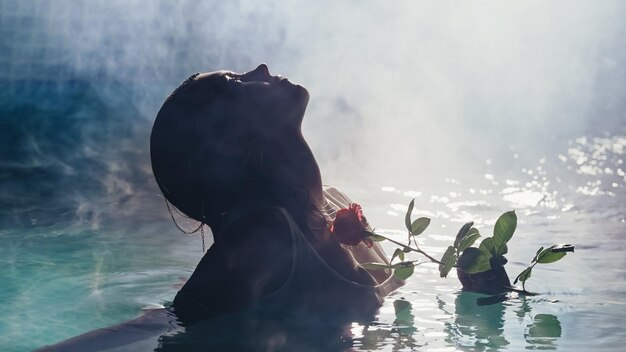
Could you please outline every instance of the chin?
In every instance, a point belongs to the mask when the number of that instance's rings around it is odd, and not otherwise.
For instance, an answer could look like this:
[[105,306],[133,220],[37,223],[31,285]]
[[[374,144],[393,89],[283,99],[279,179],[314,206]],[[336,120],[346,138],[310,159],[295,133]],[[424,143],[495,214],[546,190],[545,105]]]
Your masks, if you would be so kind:
[[296,85],[295,87],[298,100],[301,101],[301,104],[305,109],[308,104],[310,96],[308,90],[303,87],[299,85]]
[[299,127],[303,119],[309,100],[309,92],[302,86],[290,83],[289,86],[285,86],[283,91],[287,93],[284,97],[280,104],[282,112],[280,114],[287,117],[287,121],[291,121],[290,124],[296,123]]
[[287,79],[284,79],[280,82],[284,89],[285,88],[293,92],[293,94],[301,98],[306,96],[307,103],[309,98],[309,93],[307,89],[300,85],[292,82]]
[[307,106],[310,98],[308,90],[301,86],[302,85],[291,84],[289,88],[289,98],[295,109],[303,113]]

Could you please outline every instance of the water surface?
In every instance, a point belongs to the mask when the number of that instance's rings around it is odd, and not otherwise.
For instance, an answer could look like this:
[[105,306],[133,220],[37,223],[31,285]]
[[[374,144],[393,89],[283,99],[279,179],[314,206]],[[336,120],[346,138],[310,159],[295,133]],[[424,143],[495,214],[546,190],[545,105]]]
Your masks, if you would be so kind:
[[[571,140],[563,149],[539,158],[533,164],[517,165],[514,154],[503,169],[495,160],[485,161],[485,174],[437,179],[426,187],[406,187],[381,183],[364,187],[342,186],[353,199],[361,202],[370,221],[380,233],[404,241],[403,218],[405,209],[411,198],[416,200],[414,216],[429,216],[432,220],[430,227],[419,239],[420,247],[437,257],[441,256],[464,221],[473,220],[484,235],[490,235],[496,218],[502,212],[515,208],[519,218],[518,228],[509,245],[507,270],[512,278],[525,267],[539,247],[559,243],[573,243],[577,250],[557,263],[537,266],[526,288],[541,294],[533,297],[519,297],[512,293],[505,302],[482,306],[477,305],[478,294],[462,293],[456,277],[440,278],[436,265],[421,264],[406,285],[389,296],[375,319],[367,323],[355,323],[341,331],[324,331],[322,336],[339,341],[333,348],[349,350],[409,351],[413,349],[438,351],[550,349],[563,350],[614,350],[626,336],[620,325],[626,320],[624,243],[625,215],[623,203],[625,179],[623,162],[626,144],[625,135],[605,135],[597,137],[586,136]],[[2,287],[0,294],[5,305],[5,316],[0,326],[3,350],[27,350],[136,317],[146,308],[167,305],[202,254],[200,239],[179,234],[166,217],[165,208],[157,194],[147,194],[144,202],[164,213],[149,224],[137,225],[133,232],[104,228],[37,226],[2,230]],[[217,332],[226,324],[210,328]],[[290,331],[292,338],[302,331]],[[394,247],[384,244],[389,253]]]

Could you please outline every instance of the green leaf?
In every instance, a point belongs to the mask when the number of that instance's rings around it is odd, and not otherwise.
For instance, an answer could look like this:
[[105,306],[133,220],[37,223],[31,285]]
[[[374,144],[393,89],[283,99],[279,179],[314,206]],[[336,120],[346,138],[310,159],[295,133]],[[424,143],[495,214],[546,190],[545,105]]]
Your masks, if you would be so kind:
[[368,232],[368,238],[372,240],[373,241],[378,242],[386,240],[386,238],[382,236],[376,234],[372,232]]
[[444,262],[448,261],[450,258],[454,258],[455,256],[455,249],[453,246],[449,246],[444,253],[442,257],[441,261]]
[[517,217],[514,211],[510,211],[501,215],[496,222],[494,229],[494,239],[498,245],[502,244],[506,244],[511,238],[516,228],[517,224]]
[[468,233],[462,240],[458,246],[458,251],[461,252],[465,250],[466,248],[471,247],[476,240],[480,237],[478,230],[474,231],[476,232],[471,232],[471,229]]
[[431,220],[430,219],[425,217],[421,217],[414,221],[411,225],[411,235],[416,236],[422,233],[429,225]]
[[393,264],[390,265],[390,268],[394,269],[398,268],[402,268],[410,266],[415,266],[414,262],[410,261],[402,261],[404,262],[400,262]]
[[411,214],[414,207],[414,198],[409,204],[405,217],[405,225],[407,229],[407,230],[411,232]]
[[537,262],[540,263],[545,264],[555,262],[559,260],[565,256],[567,254],[564,252],[553,252],[551,251],[551,247],[544,249],[537,257]]
[[496,241],[492,238],[494,237],[490,237],[483,239],[478,248],[492,255],[493,256],[497,256],[498,251],[498,247]]
[[530,278],[533,267],[529,267],[524,270],[515,278],[514,283],[515,285],[518,281],[522,282],[526,282],[525,281]]
[[479,233],[479,230],[477,228],[473,227],[471,227],[468,232],[466,236],[476,233]]
[[396,248],[396,250],[394,252],[390,261],[392,262],[396,257],[399,257],[401,261],[404,261],[404,253],[401,248]]
[[495,257],[496,256],[503,256],[503,255],[508,253],[508,248],[506,244],[502,244],[501,246],[497,248]]
[[465,249],[462,254],[457,261],[457,265],[460,269],[469,274],[472,274],[486,271],[491,269],[489,260],[490,256],[486,253],[477,248],[471,247]]
[[456,248],[458,248],[460,243],[469,233],[469,231],[472,227],[473,226],[473,222],[469,222],[465,224],[464,224],[459,231],[455,239],[454,246]]
[[451,246],[449,246],[443,256],[441,260],[444,264],[440,264],[439,267],[440,277],[447,277],[448,274],[456,262],[456,252],[455,247]]
[[411,266],[404,266],[395,268],[393,274],[396,278],[403,280],[405,280],[408,278],[413,274],[414,270],[414,265],[409,265]]
[[574,252],[574,246],[570,244],[557,244],[550,247],[551,252]]
[[388,269],[391,267],[389,265],[381,263],[371,262],[367,262],[369,263],[363,263],[359,265],[362,267],[368,270],[383,270]]

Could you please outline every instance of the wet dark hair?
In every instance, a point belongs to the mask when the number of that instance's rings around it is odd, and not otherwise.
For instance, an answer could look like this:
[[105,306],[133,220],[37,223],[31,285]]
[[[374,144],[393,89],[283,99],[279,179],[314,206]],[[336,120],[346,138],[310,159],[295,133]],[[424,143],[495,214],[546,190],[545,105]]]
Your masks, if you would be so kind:
[[256,170],[251,170],[244,155],[219,152],[219,144],[232,119],[224,108],[215,113],[217,105],[223,106],[236,100],[234,93],[228,89],[226,78],[219,75],[211,76],[198,80],[198,74],[194,74],[186,80],[168,97],[158,113],[153,126],[150,143],[152,167],[156,181],[166,200],[189,217],[213,227],[218,223],[219,214],[226,213],[243,192],[250,194],[260,191],[258,185],[263,182],[263,175]]
[[271,165],[265,165],[258,154],[264,142],[258,134],[251,131],[248,135],[229,135],[242,120],[230,107],[241,103],[235,91],[230,88],[226,78],[218,74],[198,78],[198,74],[194,74],[182,83],[166,100],[158,113],[153,126],[150,143],[152,167],[156,181],[166,200],[187,216],[210,226],[214,235],[220,231],[225,215],[239,202],[245,199],[262,199],[289,208],[299,224],[304,224],[306,211],[311,210],[308,190],[282,184],[271,176]]

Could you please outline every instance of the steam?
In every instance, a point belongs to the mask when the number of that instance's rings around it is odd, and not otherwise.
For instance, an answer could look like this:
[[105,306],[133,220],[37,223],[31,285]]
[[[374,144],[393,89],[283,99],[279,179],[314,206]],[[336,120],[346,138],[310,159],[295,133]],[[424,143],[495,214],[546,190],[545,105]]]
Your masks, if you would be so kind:
[[[428,184],[432,179],[477,172],[487,159],[498,159],[514,151],[525,158],[545,154],[550,147],[581,134],[623,130],[626,92],[626,50],[624,46],[626,4],[618,1],[586,2],[558,1],[477,1],[449,4],[427,2],[333,1],[94,1],[75,3],[24,0],[2,2],[1,29],[11,56],[3,62],[0,79],[11,87],[2,99],[28,102],[34,88],[16,89],[16,85],[41,81],[66,82],[78,79],[90,83],[98,100],[110,114],[94,125],[109,132],[104,140],[93,140],[93,122],[74,120],[80,148],[61,152],[37,123],[23,135],[36,137],[38,147],[17,160],[45,160],[63,175],[80,172],[100,182],[99,191],[113,197],[129,197],[138,192],[146,195],[156,191],[150,177],[147,137],[150,125],[164,98],[183,80],[194,72],[227,69],[246,71],[265,61],[273,73],[287,76],[311,90],[311,100],[305,122],[305,134],[317,156],[327,183],[351,181],[360,184]],[[77,215],[83,217],[91,211],[83,193],[75,198]],[[84,158],[98,161],[98,176],[80,168]],[[50,125],[61,133],[68,133],[60,125]]]

